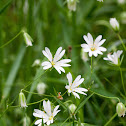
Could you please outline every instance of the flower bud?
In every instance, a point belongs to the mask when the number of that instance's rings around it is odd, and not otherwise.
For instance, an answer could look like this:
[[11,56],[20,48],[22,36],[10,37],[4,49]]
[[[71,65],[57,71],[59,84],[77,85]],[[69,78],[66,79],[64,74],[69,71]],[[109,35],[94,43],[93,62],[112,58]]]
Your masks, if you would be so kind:
[[115,32],[118,32],[119,30],[119,24],[117,20],[115,19],[117,18],[110,18],[110,24]]
[[103,0],[102,0],[98,0],[96,1],[103,2]]
[[37,59],[33,62],[32,67],[36,66],[40,66],[41,63],[39,59]]
[[25,96],[23,92],[20,92],[19,95],[19,103],[21,107],[21,108],[25,108],[29,106],[26,105],[26,100]]
[[81,52],[81,57],[84,62],[87,62],[89,60],[88,57],[87,52],[84,52],[84,49],[82,47]]
[[40,95],[44,94],[47,87],[45,83],[42,82],[38,84],[37,87],[37,91],[39,94]]
[[25,42],[27,46],[25,47],[32,46],[32,44],[33,40],[29,34],[23,31],[23,34]]
[[116,107],[116,111],[119,117],[123,116],[124,118],[126,110],[126,109],[123,103],[119,102],[121,103],[118,103]]
[[72,11],[76,11],[76,6],[77,0],[67,0],[68,9]]
[[124,0],[118,0],[119,5],[120,4],[124,4],[126,1]]
[[69,109],[73,114],[76,109],[77,108],[75,104],[71,104],[70,106],[69,104]]

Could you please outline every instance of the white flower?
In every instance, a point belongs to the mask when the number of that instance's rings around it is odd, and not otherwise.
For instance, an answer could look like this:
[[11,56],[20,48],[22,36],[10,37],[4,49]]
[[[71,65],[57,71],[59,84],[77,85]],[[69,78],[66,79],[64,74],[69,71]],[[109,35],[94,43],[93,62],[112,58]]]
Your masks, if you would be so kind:
[[32,44],[33,40],[29,34],[23,31],[23,34],[25,42],[27,46],[25,47],[32,46]]
[[94,42],[92,35],[89,33],[86,35],[88,36],[84,35],[83,37],[87,44],[81,44],[81,46],[84,50],[84,52],[89,52],[89,54],[90,58],[93,54],[96,58],[98,55],[99,54],[103,55],[101,54],[103,54],[102,51],[105,52],[106,50],[106,48],[100,46],[106,41],[106,39],[100,40],[102,39],[102,35],[99,35],[95,40]]
[[76,6],[77,0],[67,0],[68,9],[72,11],[76,11]]
[[45,93],[45,90],[47,87],[45,83],[42,82],[38,84],[37,87],[37,92],[41,95]]
[[102,0],[98,0],[96,1],[103,2],[103,0]]
[[61,73],[61,71],[65,73],[65,70],[62,68],[65,67],[72,66],[70,64],[66,64],[72,61],[69,59],[64,59],[60,60],[63,56],[65,54],[65,50],[62,51],[62,47],[59,47],[56,52],[54,56],[54,58],[53,58],[51,53],[49,49],[46,47],[45,46],[45,50],[42,51],[43,55],[47,57],[49,61],[46,61],[41,64],[42,65],[44,70],[47,69],[51,68],[52,66],[57,70],[60,75]]
[[37,66],[39,66],[41,62],[40,59],[37,59],[33,62],[32,67]]
[[120,65],[119,61],[120,55],[124,52],[122,50],[118,50],[118,51],[113,53],[113,55],[109,54],[108,53],[107,58],[102,58],[105,60],[112,61],[110,62],[116,65]]
[[81,50],[81,57],[84,62],[87,62],[89,60],[88,56],[86,52],[85,53],[83,47]]
[[80,96],[76,93],[84,94],[82,95],[87,95],[87,94],[83,92],[87,92],[88,90],[84,88],[79,88],[79,86],[84,80],[84,78],[81,78],[81,75],[78,75],[74,81],[72,83],[72,76],[70,72],[67,74],[67,80],[68,78],[69,85],[66,85],[65,88],[68,89],[68,93],[73,93],[73,94],[75,97],[76,99],[76,97],[80,99]]
[[40,118],[42,119],[39,119],[35,122],[35,125],[41,126],[42,122],[42,120],[43,118],[43,122],[47,124],[47,125],[51,125],[49,124],[53,123],[53,119],[57,114],[60,110],[58,110],[59,106],[59,105],[56,106],[52,112],[51,107],[51,105],[49,100],[46,102],[47,101],[43,101],[43,103],[44,111],[38,110],[39,109],[34,109],[33,117],[34,116]]
[[119,32],[119,24],[117,20],[115,19],[117,18],[110,18],[110,25],[112,26],[113,30],[117,32],[118,30]]
[[26,100],[25,96],[23,92],[20,92],[19,95],[19,101],[21,108],[25,108],[29,106],[26,105]]

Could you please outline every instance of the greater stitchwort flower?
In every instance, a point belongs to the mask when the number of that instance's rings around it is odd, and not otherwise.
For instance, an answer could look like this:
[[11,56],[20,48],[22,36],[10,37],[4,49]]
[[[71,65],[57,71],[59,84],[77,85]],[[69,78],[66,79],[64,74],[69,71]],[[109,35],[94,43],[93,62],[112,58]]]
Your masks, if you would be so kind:
[[103,55],[101,54],[103,54],[102,51],[105,52],[106,50],[106,48],[100,46],[106,41],[106,39],[100,40],[102,39],[102,35],[99,35],[95,40],[94,42],[92,35],[89,33],[86,35],[88,36],[84,35],[83,37],[87,44],[81,44],[81,46],[84,50],[84,52],[89,52],[89,54],[90,58],[93,54],[96,58],[98,55],[99,54]]
[[44,111],[38,110],[39,109],[34,109],[33,117],[34,116],[42,119],[39,119],[35,122],[35,125],[41,126],[42,124],[42,120],[43,118],[43,122],[47,124],[47,125],[51,125],[49,124],[53,123],[53,119],[57,114],[60,110],[58,110],[59,106],[59,105],[56,106],[52,112],[51,108],[51,104],[49,100],[46,102],[47,101],[43,101],[43,103]]
[[117,18],[110,18],[110,24],[115,32],[118,32],[119,30],[119,24],[117,20],[115,19]]
[[120,55],[124,52],[122,50],[118,50],[118,51],[113,53],[112,55],[110,54],[107,55],[107,58],[102,58],[105,60],[111,61],[111,63],[116,65],[120,65]]
[[46,47],[45,46],[45,50],[42,51],[43,55],[47,57],[49,61],[46,61],[41,64],[42,65],[44,70],[51,68],[52,66],[57,70],[60,75],[61,73],[61,71],[65,73],[65,70],[62,68],[65,67],[72,66],[70,64],[66,64],[72,61],[69,59],[64,59],[60,60],[63,56],[65,54],[65,50],[62,50],[62,47],[59,47],[56,52],[54,56],[54,58],[53,58],[51,53],[49,49]]
[[68,78],[69,85],[66,85],[65,88],[68,89],[68,93],[73,93],[73,94],[75,97],[76,99],[76,97],[80,99],[80,96],[76,93],[84,94],[82,95],[87,95],[87,94],[83,92],[87,92],[88,90],[84,88],[80,88],[79,86],[84,80],[84,78],[81,78],[81,75],[78,75],[74,81],[72,81],[72,76],[70,72],[67,74],[67,80]]

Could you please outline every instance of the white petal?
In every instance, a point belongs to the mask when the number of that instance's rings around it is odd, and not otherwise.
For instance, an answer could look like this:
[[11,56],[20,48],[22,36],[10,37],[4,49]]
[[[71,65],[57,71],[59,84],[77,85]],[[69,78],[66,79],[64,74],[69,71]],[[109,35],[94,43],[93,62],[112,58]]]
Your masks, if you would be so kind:
[[80,97],[77,93],[73,92],[72,92],[76,99],[76,96],[79,100],[80,98]]
[[84,80],[84,78],[82,78],[78,81],[74,81],[72,86],[73,88],[79,86]]
[[61,74],[61,70],[59,69],[60,68],[55,65],[54,66],[54,67],[56,70],[57,70],[59,74]]
[[102,47],[97,48],[101,51],[103,51],[103,52],[107,50],[107,49],[103,47]]
[[33,124],[37,125],[41,123],[42,123],[42,119],[39,119]]
[[117,53],[118,58],[120,58],[120,55],[124,52],[122,50],[118,50]]
[[99,35],[95,40],[94,44],[98,44],[101,39],[102,39],[102,35]]
[[98,44],[98,46],[100,46],[107,40],[105,39],[101,40]]
[[90,44],[93,44],[93,38],[91,34],[89,32],[87,35],[88,39],[90,42]]
[[89,51],[89,57],[93,56],[92,55],[92,51]]
[[60,105],[57,105],[54,110],[53,113],[53,117],[61,110],[58,110],[59,106]]
[[87,44],[90,44],[90,42],[87,36],[85,34],[83,37]]
[[74,81],[74,83],[80,80],[81,76],[82,75],[78,75]]
[[70,86],[72,83],[72,76],[70,72],[67,74],[67,78]]
[[52,64],[50,62],[46,61],[42,63],[41,66],[43,66],[43,69],[48,69],[52,67]]

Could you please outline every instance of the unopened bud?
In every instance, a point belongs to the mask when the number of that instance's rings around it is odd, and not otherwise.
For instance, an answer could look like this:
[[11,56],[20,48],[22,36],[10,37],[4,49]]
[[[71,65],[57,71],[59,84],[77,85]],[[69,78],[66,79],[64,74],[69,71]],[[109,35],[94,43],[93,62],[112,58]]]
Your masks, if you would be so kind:
[[76,109],[77,108],[75,104],[71,104],[69,107],[69,109],[73,114]]
[[33,39],[31,37],[28,33],[24,32],[23,33],[24,39],[27,46],[25,47],[32,46]]
[[38,84],[37,87],[37,91],[40,95],[44,94],[47,87],[45,83],[42,82]]
[[123,103],[119,102],[121,103],[118,103],[116,107],[116,111],[119,117],[123,116],[124,118],[126,111],[126,109]]
[[72,11],[76,11],[76,6],[77,0],[67,0],[68,9]]
[[32,67],[36,66],[40,66],[41,63],[39,59],[37,59],[33,62]]
[[20,92],[19,95],[19,103],[21,107],[21,108],[25,108],[29,106],[26,105],[26,100],[25,96],[23,92]]
[[118,32],[119,30],[119,24],[117,20],[115,19],[117,18],[110,18],[110,24],[115,32]]
[[82,47],[81,52],[81,57],[84,62],[87,62],[89,60],[88,57],[87,52],[84,52],[84,49]]

